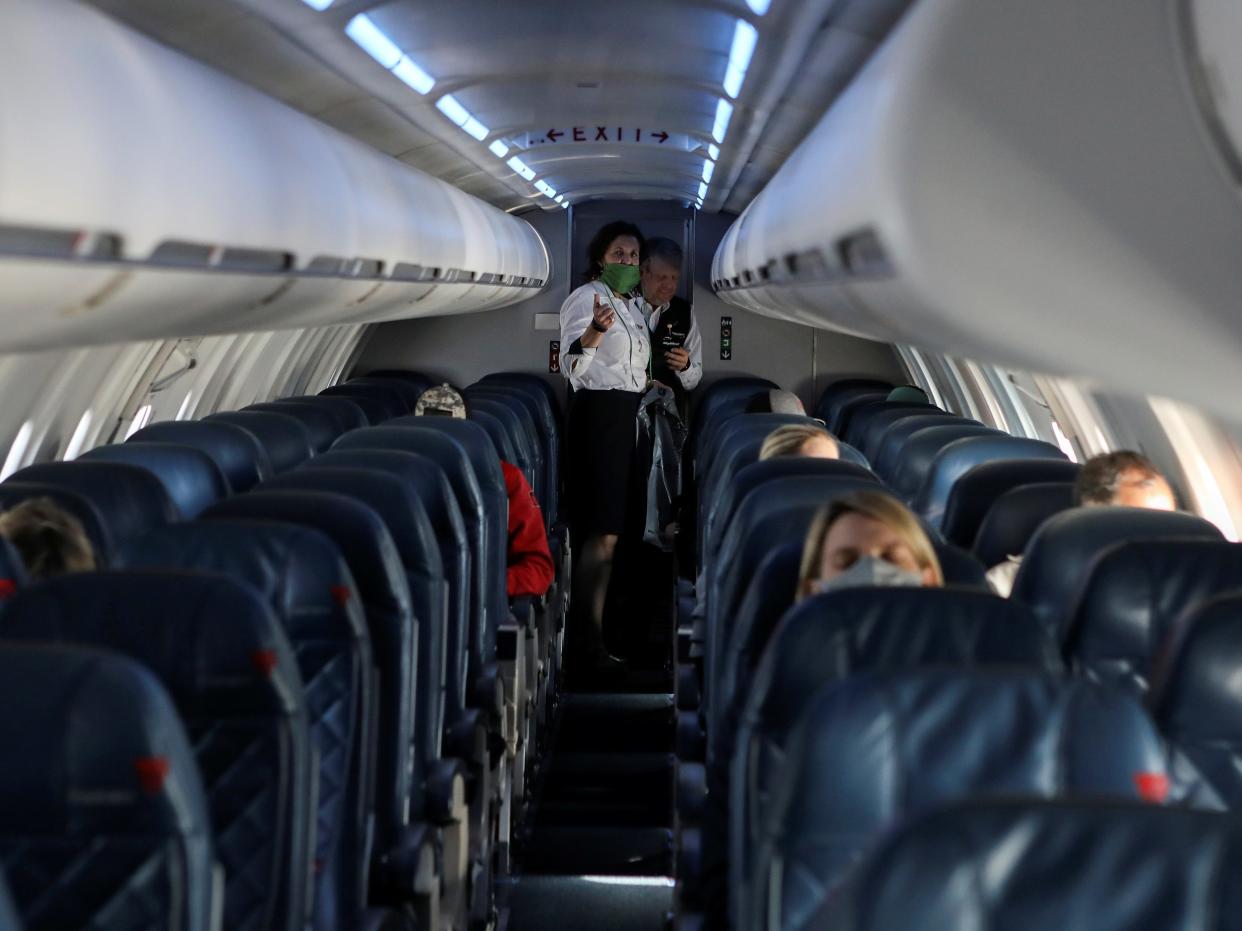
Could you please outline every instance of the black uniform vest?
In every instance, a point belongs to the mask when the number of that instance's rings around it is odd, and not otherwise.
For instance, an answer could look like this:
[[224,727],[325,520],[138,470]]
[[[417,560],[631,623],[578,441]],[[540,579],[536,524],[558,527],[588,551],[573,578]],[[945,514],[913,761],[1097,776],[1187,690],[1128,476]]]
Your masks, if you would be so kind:
[[684,420],[686,413],[686,392],[677,375],[664,360],[664,353],[671,348],[684,347],[689,336],[692,320],[691,304],[683,298],[674,296],[670,302],[670,306],[661,313],[658,323],[651,335],[652,377],[673,389],[680,412]]

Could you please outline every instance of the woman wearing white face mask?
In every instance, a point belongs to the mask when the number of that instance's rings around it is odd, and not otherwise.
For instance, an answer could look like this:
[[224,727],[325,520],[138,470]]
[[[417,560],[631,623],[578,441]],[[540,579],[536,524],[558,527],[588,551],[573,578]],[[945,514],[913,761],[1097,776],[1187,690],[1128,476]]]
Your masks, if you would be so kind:
[[834,501],[819,512],[811,526],[803,549],[798,590],[798,600],[818,593],[846,588],[874,586],[937,587],[944,585],[943,575],[932,544],[916,518],[904,505],[884,492],[853,492]]

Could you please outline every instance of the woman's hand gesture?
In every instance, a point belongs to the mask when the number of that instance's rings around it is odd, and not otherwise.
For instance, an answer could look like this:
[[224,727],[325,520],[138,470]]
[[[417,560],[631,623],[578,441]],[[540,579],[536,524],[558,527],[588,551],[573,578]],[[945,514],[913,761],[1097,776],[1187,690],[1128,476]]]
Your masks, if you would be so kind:
[[593,322],[606,331],[612,327],[615,321],[615,312],[610,303],[601,300],[601,295],[594,295],[593,316]]

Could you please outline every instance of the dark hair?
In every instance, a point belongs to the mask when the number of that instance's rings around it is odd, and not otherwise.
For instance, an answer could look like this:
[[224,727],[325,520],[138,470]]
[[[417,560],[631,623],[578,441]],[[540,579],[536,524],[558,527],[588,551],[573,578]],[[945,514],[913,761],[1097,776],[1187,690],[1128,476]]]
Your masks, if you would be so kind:
[[588,268],[585,274],[586,281],[594,281],[603,271],[605,253],[614,240],[622,236],[634,237],[638,242],[641,255],[645,245],[645,239],[637,226],[626,221],[614,221],[601,228],[590,241],[587,251]]
[[1080,505],[1097,504],[1111,504],[1116,495],[1121,474],[1129,470],[1139,471],[1145,476],[1161,476],[1159,470],[1149,459],[1137,452],[1129,450],[1121,450],[1093,457],[1084,463],[1075,482],[1074,495],[1076,503]]
[[645,263],[650,259],[657,259],[678,269],[682,267],[684,255],[682,248],[676,241],[665,237],[654,237],[646,242],[641,252],[641,262]]

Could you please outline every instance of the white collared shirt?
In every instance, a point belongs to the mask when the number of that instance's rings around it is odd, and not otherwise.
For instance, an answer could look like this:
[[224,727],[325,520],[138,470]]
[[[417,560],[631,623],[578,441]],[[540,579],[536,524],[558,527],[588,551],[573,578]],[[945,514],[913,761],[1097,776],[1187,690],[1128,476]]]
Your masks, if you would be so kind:
[[[676,372],[678,379],[687,391],[692,390],[698,385],[702,376],[702,341],[696,318],[691,309],[691,324],[684,347],[689,352],[690,358],[689,365],[684,371]],[[667,304],[656,307],[647,302],[645,298],[639,296],[636,301],[647,320],[648,332],[653,334],[658,325],[661,314],[671,305]]]
[[[650,351],[650,335],[637,300],[617,297],[603,282],[594,281],[586,284],[571,293],[560,309],[560,335],[562,350],[562,371],[575,390],[617,390],[639,392],[644,390],[649,380]],[[598,295],[608,302],[614,311],[614,322],[597,347],[573,347],[593,321],[594,298]]]

